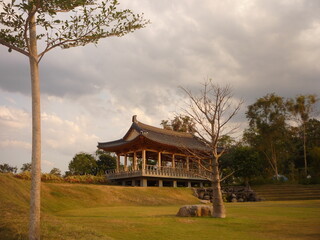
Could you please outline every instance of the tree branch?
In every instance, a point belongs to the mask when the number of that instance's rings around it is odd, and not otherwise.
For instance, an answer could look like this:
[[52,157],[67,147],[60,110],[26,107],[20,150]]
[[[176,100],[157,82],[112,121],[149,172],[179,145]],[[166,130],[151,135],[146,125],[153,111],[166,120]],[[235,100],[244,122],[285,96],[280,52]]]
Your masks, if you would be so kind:
[[14,46],[14,45],[11,44],[2,39],[0,39],[0,44],[1,44],[9,48],[10,49],[12,49],[18,52],[23,54],[24,55],[28,57],[30,56],[28,52],[24,50]]

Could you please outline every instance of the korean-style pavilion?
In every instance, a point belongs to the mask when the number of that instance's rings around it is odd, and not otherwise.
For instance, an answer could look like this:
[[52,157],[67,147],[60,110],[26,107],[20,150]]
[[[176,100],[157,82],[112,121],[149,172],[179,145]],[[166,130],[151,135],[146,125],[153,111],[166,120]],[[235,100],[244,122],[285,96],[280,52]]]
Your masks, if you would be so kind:
[[107,178],[118,184],[136,186],[156,186],[161,187],[166,186],[179,187],[208,186],[210,182],[207,179],[206,172],[200,168],[200,162],[196,155],[190,153],[199,152],[204,152],[208,150],[202,142],[189,133],[178,132],[170,130],[158,128],[139,122],[136,116],[132,117],[132,125],[123,138],[115,141],[98,143],[98,148],[110,152],[116,153],[117,157],[117,166],[115,170],[107,171]]

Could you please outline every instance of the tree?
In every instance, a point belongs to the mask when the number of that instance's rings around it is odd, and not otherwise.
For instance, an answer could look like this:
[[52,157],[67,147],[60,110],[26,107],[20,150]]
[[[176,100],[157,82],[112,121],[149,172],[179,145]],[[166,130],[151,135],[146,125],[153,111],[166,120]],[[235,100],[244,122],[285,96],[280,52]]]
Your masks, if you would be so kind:
[[302,128],[303,136],[303,143],[304,161],[305,175],[306,177],[308,173],[307,152],[307,142],[306,125],[310,118],[310,116],[314,111],[313,109],[317,101],[316,95],[299,95],[294,99],[290,99],[287,101],[287,105],[289,110],[299,123]]
[[106,152],[102,150],[98,150],[96,151],[97,161],[97,165],[98,171],[97,169],[97,174],[105,174],[106,171],[116,169],[116,162],[117,160],[115,156],[108,152]]
[[11,173],[9,172],[13,173],[16,173],[17,171],[17,167],[13,167],[6,163],[2,164],[0,164],[0,173]]
[[97,163],[95,159],[92,155],[87,153],[82,152],[75,155],[72,161],[70,161],[68,168],[72,175],[83,175],[90,174],[95,175],[97,171]]
[[30,163],[24,163],[20,169],[22,172],[27,171],[31,171],[32,167],[32,164]]
[[[32,101],[32,176],[30,206],[30,216],[29,239],[40,239],[40,202],[41,166],[41,143],[40,94],[39,63],[45,54],[55,48],[60,47],[64,49],[79,46],[84,46],[90,43],[97,44],[101,38],[116,36],[120,37],[137,29],[143,28],[149,21],[144,20],[142,15],[133,14],[129,9],[117,11],[118,0],[107,0],[103,1],[91,0],[53,0],[49,1],[35,0],[8,1],[0,0],[0,23],[1,27],[0,32],[0,43],[8,48],[9,53],[14,50],[28,57],[31,77]],[[41,41],[45,47],[42,51],[38,51],[38,42]]]
[[182,88],[189,100],[187,106],[184,110],[185,114],[191,118],[196,123],[194,127],[194,135],[198,138],[207,146],[209,150],[207,158],[209,157],[210,167],[206,169],[205,164],[201,166],[212,174],[211,180],[213,187],[213,217],[220,218],[225,218],[226,214],[222,196],[220,183],[219,162],[220,157],[224,154],[225,148],[221,148],[220,141],[221,136],[227,135],[236,130],[236,127],[231,128],[227,125],[233,117],[237,114],[242,104],[242,100],[238,101],[233,101],[231,87],[227,85],[223,87],[213,83],[211,78],[204,83],[203,88],[198,94],[194,94],[192,91]]
[[50,174],[56,175],[57,176],[61,176],[61,170],[57,168],[52,168],[52,171],[51,169]]
[[246,112],[246,116],[249,121],[249,129],[245,130],[244,135],[244,140],[257,149],[262,152],[266,159],[269,163],[276,177],[279,175],[279,155],[283,157],[286,153],[287,129],[286,121],[287,119],[287,113],[284,99],[274,94],[269,94],[259,99],[253,104],[248,106],[248,111]]
[[249,186],[249,182],[252,177],[257,176],[261,174],[263,164],[261,164],[261,162],[259,154],[256,150],[251,147],[247,146],[240,146],[242,145],[235,147],[232,152],[232,166],[234,170],[234,176],[243,178],[246,185],[247,186]]
[[195,122],[194,121],[190,116],[182,115],[181,114],[176,116],[171,120],[162,120],[160,124],[161,125],[162,125],[164,129],[173,130],[173,131],[182,132],[193,133],[194,131]]

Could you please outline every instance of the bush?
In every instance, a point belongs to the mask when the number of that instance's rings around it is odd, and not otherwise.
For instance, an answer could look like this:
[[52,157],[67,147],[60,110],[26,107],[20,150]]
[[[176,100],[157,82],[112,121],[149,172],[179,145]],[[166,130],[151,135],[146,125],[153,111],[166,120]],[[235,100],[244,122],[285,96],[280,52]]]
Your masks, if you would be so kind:
[[[94,184],[108,184],[107,178],[104,176],[84,175],[75,175],[67,176],[63,178],[54,174],[51,174],[45,173],[41,175],[41,181],[44,182],[60,182],[75,183]],[[21,179],[27,180],[31,180],[31,172],[29,171],[25,171],[18,174],[15,174],[14,177]]]
[[72,183],[78,183],[95,184],[107,184],[108,182],[106,177],[104,176],[85,175],[84,175],[74,175],[70,176],[66,176],[64,179],[65,182]]
[[41,175],[41,181],[46,182],[63,182],[64,179],[61,177],[57,175],[48,173],[45,173]]
[[13,175],[17,178],[27,180],[31,180],[31,172],[29,171],[24,171],[20,173]]

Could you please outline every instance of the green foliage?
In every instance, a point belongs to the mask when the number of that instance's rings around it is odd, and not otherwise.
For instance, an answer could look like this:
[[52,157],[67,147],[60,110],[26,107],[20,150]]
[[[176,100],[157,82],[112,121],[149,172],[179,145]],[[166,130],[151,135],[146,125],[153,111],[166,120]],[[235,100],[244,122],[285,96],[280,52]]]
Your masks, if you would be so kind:
[[117,168],[116,167],[117,163],[116,162],[117,160],[115,156],[108,152],[102,151],[103,150],[98,150],[96,151],[97,161],[97,174],[102,175],[108,170],[112,170]]
[[119,37],[144,27],[150,22],[142,18],[144,16],[140,14],[134,14],[130,9],[118,10],[117,8],[119,4],[117,0],[107,0],[103,1],[91,0],[74,0],[34,1],[29,1],[25,0],[19,1],[12,0],[11,2],[7,3],[2,0],[0,0],[0,23],[3,27],[0,30],[0,44],[7,46],[10,50],[12,49],[29,56],[29,22],[32,16],[36,17],[36,24],[40,32],[37,36],[37,40],[45,42],[45,47],[39,55],[40,59],[47,52],[56,47],[67,48],[85,45],[91,43],[97,44],[100,39],[113,36]]
[[259,153],[252,148],[247,146],[239,146],[234,149],[233,154],[233,163],[232,165],[235,171],[235,176],[243,178],[248,185],[248,183],[250,178],[261,175],[263,170],[262,167],[263,165],[260,158]]
[[20,169],[22,172],[27,171],[31,171],[31,166],[32,168],[31,163],[24,163]]
[[50,172],[50,174],[58,176],[61,176],[61,170],[57,168],[53,168]]
[[250,145],[254,147],[261,152],[261,154],[270,165],[271,168],[275,175],[278,175],[280,163],[278,162],[288,158],[287,152],[288,140],[288,134],[289,136],[286,120],[287,122],[288,116],[285,101],[283,98],[274,94],[269,94],[259,99],[253,104],[248,107],[248,111],[246,112],[246,116],[249,121],[249,128],[244,133],[244,140]]
[[310,116],[314,111],[314,107],[317,101],[317,96],[313,94],[314,95],[298,95],[296,98],[287,100],[287,105],[288,109],[293,116],[298,117],[298,120],[302,122],[302,123],[306,123],[310,118]]
[[71,174],[74,175],[81,175],[90,174],[95,175],[97,172],[97,167],[98,167],[97,163],[95,159],[92,155],[87,153],[82,152],[77,154],[76,154],[73,159],[69,164],[69,169]]
[[183,132],[194,133],[195,131],[195,121],[190,116],[182,115],[181,114],[179,115],[174,117],[173,119],[169,120],[162,120],[160,124],[165,129],[171,130],[179,132]]
[[5,163],[4,164],[0,164],[0,173],[16,173],[17,171],[17,167],[10,166],[9,164]]

